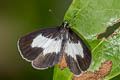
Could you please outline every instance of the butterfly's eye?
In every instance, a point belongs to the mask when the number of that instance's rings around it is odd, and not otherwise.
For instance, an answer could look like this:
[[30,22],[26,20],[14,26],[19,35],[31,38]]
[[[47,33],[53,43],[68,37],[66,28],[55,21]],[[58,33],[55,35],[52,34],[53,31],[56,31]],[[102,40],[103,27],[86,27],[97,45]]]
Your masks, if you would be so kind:
[[66,21],[61,25],[65,28],[69,28],[69,25],[67,21]]

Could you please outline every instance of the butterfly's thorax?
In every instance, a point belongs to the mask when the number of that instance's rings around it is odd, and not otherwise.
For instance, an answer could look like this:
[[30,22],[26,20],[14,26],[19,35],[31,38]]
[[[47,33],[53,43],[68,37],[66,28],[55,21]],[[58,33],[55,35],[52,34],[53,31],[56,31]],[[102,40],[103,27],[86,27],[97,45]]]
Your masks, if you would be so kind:
[[60,31],[63,36],[63,38],[65,41],[68,40],[68,36],[69,28],[69,24],[65,21],[61,26],[61,30]]

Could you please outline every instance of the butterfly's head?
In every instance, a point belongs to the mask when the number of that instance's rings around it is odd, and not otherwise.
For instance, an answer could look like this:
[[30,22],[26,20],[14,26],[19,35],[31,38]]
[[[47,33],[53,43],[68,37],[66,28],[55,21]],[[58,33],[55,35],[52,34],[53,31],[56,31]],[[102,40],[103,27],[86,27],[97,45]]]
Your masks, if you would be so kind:
[[69,25],[67,21],[65,21],[64,23],[63,21],[62,27],[67,29],[68,27],[69,29]]

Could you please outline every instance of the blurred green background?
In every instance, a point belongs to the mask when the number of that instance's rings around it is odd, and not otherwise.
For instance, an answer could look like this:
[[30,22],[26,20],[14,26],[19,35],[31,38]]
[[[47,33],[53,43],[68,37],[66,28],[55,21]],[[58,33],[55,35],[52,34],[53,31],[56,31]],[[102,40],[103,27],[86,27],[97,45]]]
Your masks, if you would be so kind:
[[22,36],[29,32],[40,29],[40,28],[54,26],[60,25],[62,23],[65,12],[69,6],[72,0],[0,0],[0,80],[40,80],[52,80],[53,74],[53,68],[50,68],[46,70],[37,70],[32,68],[31,64],[22,59],[17,49],[17,40]]

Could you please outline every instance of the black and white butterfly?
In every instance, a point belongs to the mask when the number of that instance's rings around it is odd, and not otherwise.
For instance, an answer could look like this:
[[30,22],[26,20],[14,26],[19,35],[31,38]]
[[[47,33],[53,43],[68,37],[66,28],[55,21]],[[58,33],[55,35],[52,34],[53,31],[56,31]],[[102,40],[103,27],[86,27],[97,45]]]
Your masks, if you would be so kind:
[[49,67],[51,67],[60,62],[63,56],[64,55],[65,55],[65,59],[68,67],[72,73],[76,75],[80,75],[80,74],[88,69],[90,65],[91,61],[91,53],[88,47],[87,46],[79,36],[70,29],[68,24],[69,23],[65,22],[60,26],[52,28],[47,28],[36,31],[33,32],[26,35],[25,36],[20,38],[18,42],[18,48],[21,54],[24,59],[30,62],[32,62],[32,66],[37,69],[45,69]]

